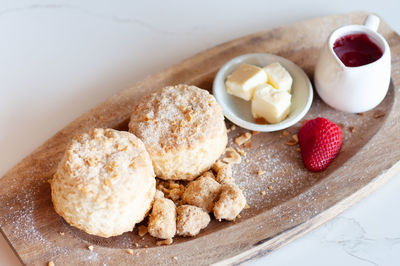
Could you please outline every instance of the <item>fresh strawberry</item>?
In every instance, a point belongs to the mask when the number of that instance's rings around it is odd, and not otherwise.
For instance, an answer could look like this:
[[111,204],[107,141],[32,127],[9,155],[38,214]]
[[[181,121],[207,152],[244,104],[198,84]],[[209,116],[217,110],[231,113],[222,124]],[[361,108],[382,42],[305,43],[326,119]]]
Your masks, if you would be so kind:
[[318,117],[312,120],[308,120],[301,128],[298,135],[302,158],[305,166],[308,170],[316,172],[325,170],[332,160],[337,156],[342,144],[342,129],[334,123],[324,118]]

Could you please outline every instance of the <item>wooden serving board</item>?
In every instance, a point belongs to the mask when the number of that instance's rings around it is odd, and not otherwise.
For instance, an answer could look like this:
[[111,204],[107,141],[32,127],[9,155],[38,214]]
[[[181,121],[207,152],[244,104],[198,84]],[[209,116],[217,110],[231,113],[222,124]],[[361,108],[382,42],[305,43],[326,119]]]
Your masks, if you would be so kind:
[[[211,89],[213,78],[220,67],[229,59],[245,53],[263,52],[276,54],[287,58],[302,67],[311,78],[320,47],[332,30],[343,25],[363,22],[367,13],[354,13],[315,19],[268,31],[252,34],[210,49],[152,76],[113,96],[80,117],[60,131],[7,173],[0,181],[0,223],[2,232],[22,262],[29,265],[43,265],[52,260],[58,265],[87,265],[164,264],[195,265],[216,263],[225,264],[239,263],[255,257],[265,255],[331,219],[379,187],[400,169],[400,36],[382,21],[379,31],[388,40],[392,53],[392,80],[388,94],[379,106],[363,115],[349,114],[333,110],[325,104],[316,96],[306,119],[323,116],[343,126],[344,140],[342,151],[326,171],[319,173],[308,172],[304,167],[296,147],[284,145],[292,136],[282,136],[282,132],[262,133],[252,136],[252,146],[245,148],[247,155],[240,165],[234,166],[234,177],[244,190],[250,208],[243,211],[240,218],[233,222],[220,222],[214,221],[195,238],[176,237],[171,246],[155,246],[156,240],[147,235],[141,239],[137,234],[137,230],[107,239],[91,236],[68,225],[54,212],[50,197],[50,187],[47,181],[51,178],[68,142],[72,136],[93,127],[108,127],[125,130],[132,109],[142,96],[167,85],[182,83],[193,84],[206,89]],[[245,131],[239,128],[229,133],[230,145],[235,147],[231,139]],[[300,123],[288,129],[292,134],[297,133]],[[133,256],[126,251],[127,247],[134,250]],[[258,175],[257,170],[265,171],[264,175]],[[93,252],[86,248],[93,244]],[[378,111],[385,116],[376,115]]]

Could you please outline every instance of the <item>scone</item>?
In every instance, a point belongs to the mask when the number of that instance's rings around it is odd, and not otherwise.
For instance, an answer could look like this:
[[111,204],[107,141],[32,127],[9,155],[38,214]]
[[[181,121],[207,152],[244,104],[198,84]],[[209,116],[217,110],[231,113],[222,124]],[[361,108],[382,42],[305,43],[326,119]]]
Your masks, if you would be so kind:
[[227,144],[227,133],[221,108],[213,97],[208,91],[192,86],[182,84],[174,86],[169,86],[155,92],[143,98],[133,111],[128,129],[143,141],[152,160],[157,177],[167,180],[192,180],[211,167],[224,151]]
[[132,230],[135,224],[143,220],[150,208],[155,194],[155,176],[150,158],[142,141],[131,133],[118,131],[111,129],[93,129],[88,133],[81,134],[74,137],[68,146],[64,155],[53,178],[50,182],[53,205],[57,213],[61,215],[68,223],[90,234],[105,237],[115,236]]

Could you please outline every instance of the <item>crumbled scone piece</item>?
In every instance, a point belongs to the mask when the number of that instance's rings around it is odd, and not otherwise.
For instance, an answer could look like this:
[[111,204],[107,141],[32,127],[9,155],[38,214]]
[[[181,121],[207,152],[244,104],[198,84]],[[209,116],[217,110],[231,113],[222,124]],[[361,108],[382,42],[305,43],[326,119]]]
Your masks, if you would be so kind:
[[224,162],[230,164],[237,164],[241,163],[241,157],[232,147],[228,147],[225,152],[226,156],[221,160]]
[[245,143],[251,139],[252,134],[249,132],[245,132],[247,133],[244,133],[234,139],[234,143],[238,145],[241,145]]
[[187,205],[182,205],[176,208],[177,214],[177,234],[181,236],[194,236],[198,234],[202,228],[206,228],[210,221],[210,215],[201,208],[195,206]]
[[55,263],[53,261],[49,261],[48,264],[48,266],[55,266]]
[[201,208],[210,213],[213,209],[214,203],[218,196],[220,192],[221,185],[214,179],[212,172],[208,171],[196,180],[190,182],[184,193],[182,197],[184,203],[187,203]]
[[174,203],[172,200],[164,198],[162,195],[162,192],[158,191],[156,193],[156,197],[153,204],[152,211],[149,218],[148,231],[153,237],[164,239],[169,239],[175,236],[176,230],[176,208]]
[[156,243],[157,246],[166,245],[171,245],[173,243],[173,239],[171,238],[169,238],[164,240],[158,241]]
[[246,205],[246,200],[241,189],[237,185],[233,183],[226,183],[222,185],[221,192],[219,199],[214,206],[214,214],[215,218],[219,220],[223,219],[233,221],[243,209]]
[[220,184],[233,182],[235,181],[232,176],[232,168],[230,164],[225,164],[220,167],[218,173],[217,171],[216,181],[220,183]]
[[182,197],[185,188],[184,185],[177,182],[173,180],[166,181],[157,179],[157,189],[163,192],[165,197],[170,199],[175,202],[174,203],[178,204]]

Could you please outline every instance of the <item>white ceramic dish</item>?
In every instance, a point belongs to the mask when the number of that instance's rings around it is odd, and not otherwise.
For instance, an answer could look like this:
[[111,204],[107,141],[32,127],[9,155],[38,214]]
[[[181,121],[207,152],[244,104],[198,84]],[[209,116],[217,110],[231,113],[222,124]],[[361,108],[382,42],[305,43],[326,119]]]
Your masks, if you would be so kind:
[[[298,122],[308,111],[311,105],[313,97],[313,90],[310,80],[302,69],[292,62],[282,57],[276,55],[264,53],[254,53],[250,54],[245,54],[230,60],[219,70],[214,80],[213,87],[213,93],[216,98],[218,103],[222,106],[225,117],[238,126],[251,130],[263,132],[270,132],[284,129],[289,127]],[[292,92],[292,101],[289,116],[281,122],[276,124],[256,124],[251,113],[251,101],[247,101],[231,95],[227,93],[225,86],[226,77],[234,71],[240,64],[245,63],[252,64],[262,67],[274,62],[278,62],[287,69],[293,79]]]

